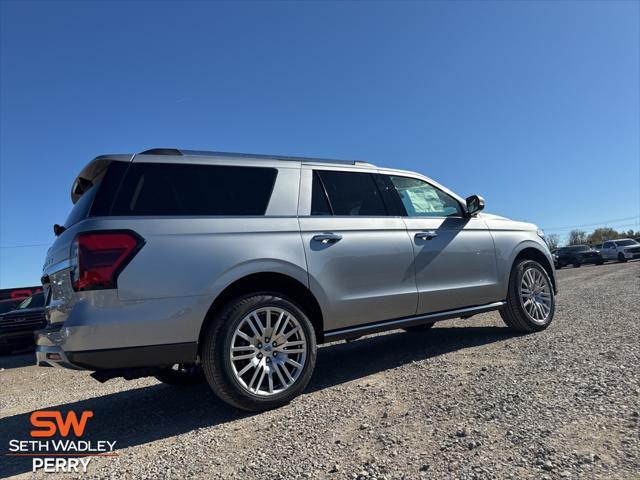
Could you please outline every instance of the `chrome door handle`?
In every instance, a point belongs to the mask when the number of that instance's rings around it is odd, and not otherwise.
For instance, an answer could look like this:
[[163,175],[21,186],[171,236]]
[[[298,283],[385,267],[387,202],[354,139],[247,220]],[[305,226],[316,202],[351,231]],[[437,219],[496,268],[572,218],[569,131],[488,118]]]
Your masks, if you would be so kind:
[[437,232],[433,231],[422,231],[424,232],[419,232],[415,234],[415,238],[419,240],[430,240],[437,236]]
[[338,234],[330,233],[322,233],[324,234],[319,234],[312,237],[312,240],[324,244],[332,244],[337,242],[341,240],[342,236]]

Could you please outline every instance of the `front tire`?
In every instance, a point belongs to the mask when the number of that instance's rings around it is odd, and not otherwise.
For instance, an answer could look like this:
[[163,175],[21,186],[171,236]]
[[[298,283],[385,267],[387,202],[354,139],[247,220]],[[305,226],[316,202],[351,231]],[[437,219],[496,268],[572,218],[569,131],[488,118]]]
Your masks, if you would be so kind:
[[618,255],[618,259],[619,263],[623,263],[627,262],[627,260],[623,253],[619,253]]
[[303,310],[291,301],[276,294],[259,294],[237,299],[226,306],[213,321],[206,332],[202,352],[202,360],[207,381],[215,394],[227,403],[237,408],[249,411],[263,411],[279,407],[288,403],[302,392],[309,382],[314,369],[317,352],[315,332],[313,326]]
[[528,333],[541,331],[547,328],[552,321],[555,311],[555,300],[552,283],[545,269],[538,263],[532,260],[520,260],[513,265],[509,281],[507,304],[500,312],[501,317],[508,327],[515,331]]

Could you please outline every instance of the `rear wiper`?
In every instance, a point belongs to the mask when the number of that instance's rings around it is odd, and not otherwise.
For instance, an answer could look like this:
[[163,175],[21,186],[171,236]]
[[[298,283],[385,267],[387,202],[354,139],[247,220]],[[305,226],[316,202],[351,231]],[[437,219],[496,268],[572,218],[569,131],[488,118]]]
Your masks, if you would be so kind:
[[63,233],[66,229],[65,227],[58,224],[54,224],[53,227],[53,231],[56,237]]

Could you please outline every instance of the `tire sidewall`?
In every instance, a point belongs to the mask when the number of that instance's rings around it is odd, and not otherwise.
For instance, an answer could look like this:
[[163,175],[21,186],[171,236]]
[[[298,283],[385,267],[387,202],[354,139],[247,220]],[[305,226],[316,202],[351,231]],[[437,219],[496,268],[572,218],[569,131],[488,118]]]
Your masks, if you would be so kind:
[[[215,368],[219,369],[222,381],[226,384],[225,388],[233,393],[235,405],[248,410],[266,410],[284,405],[300,394],[306,387],[314,370],[317,351],[316,338],[313,326],[303,310],[292,301],[280,294],[265,292],[266,293],[252,294],[238,298],[231,302],[212,327],[217,330],[213,347],[214,352],[205,352],[209,358],[213,357]],[[254,394],[246,390],[238,381],[232,367],[229,351],[235,330],[240,323],[251,311],[267,307],[277,307],[287,311],[298,320],[303,331],[307,342],[307,354],[303,368],[294,385],[282,392],[268,397]],[[212,380],[207,374],[207,379],[211,386]]]

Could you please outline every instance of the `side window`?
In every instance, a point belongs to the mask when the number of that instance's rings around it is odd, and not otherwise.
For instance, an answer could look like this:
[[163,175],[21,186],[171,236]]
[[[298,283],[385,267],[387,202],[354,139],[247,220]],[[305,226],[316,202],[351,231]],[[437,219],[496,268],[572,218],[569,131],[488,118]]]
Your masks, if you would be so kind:
[[[371,174],[366,173],[319,170],[316,172],[327,194],[330,207],[334,215],[351,216],[387,216],[388,214],[380,192]],[[312,211],[314,207],[314,202],[312,198]]]
[[396,176],[389,176],[409,217],[435,217],[462,216],[462,210],[458,202],[452,197],[426,182],[415,178]]
[[234,216],[265,215],[277,173],[276,169],[271,168],[184,164],[138,163],[134,162],[127,172],[119,194],[113,206],[112,215],[138,215],[155,216],[200,215],[204,216],[223,215]]
[[611,248],[611,246],[612,246],[610,242],[606,242],[603,244],[603,248]]
[[312,196],[311,215],[332,215],[332,211],[319,176],[317,171],[313,171]]

